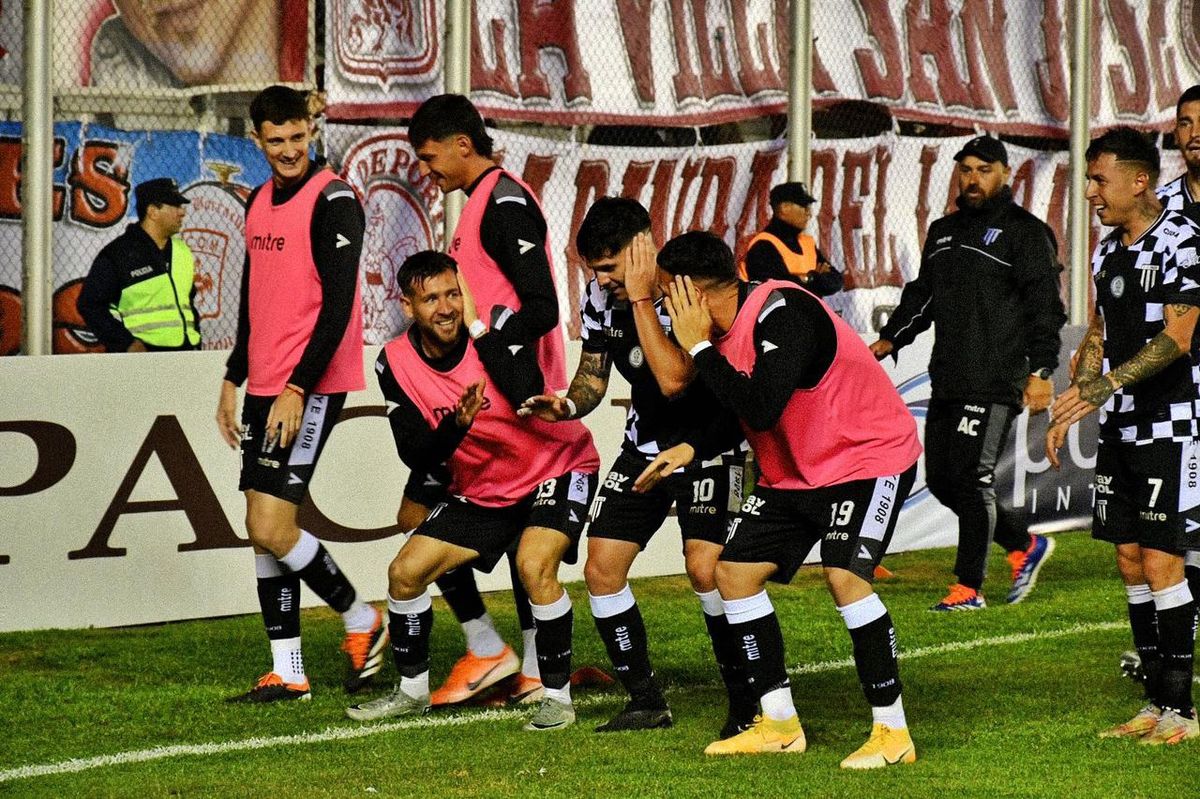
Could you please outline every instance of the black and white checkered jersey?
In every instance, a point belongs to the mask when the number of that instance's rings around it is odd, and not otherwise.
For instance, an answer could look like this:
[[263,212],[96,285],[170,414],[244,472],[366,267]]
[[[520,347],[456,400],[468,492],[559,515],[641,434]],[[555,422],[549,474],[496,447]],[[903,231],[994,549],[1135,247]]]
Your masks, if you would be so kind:
[[[581,304],[582,344],[585,352],[606,354],[631,387],[630,405],[627,411],[623,450],[649,458],[683,441],[691,434],[713,424],[714,415],[725,415],[731,430],[739,428],[736,417],[722,406],[702,381],[696,380],[680,395],[670,399],[663,395],[641,349],[632,310],[628,303],[617,300],[593,278],[586,286]],[[665,331],[671,336],[671,321],[661,299],[655,303],[655,310]]]
[[1156,191],[1157,196],[1165,209],[1183,214],[1193,221],[1200,223],[1200,202],[1193,198],[1187,182],[1187,172],[1177,178],[1159,187]]
[[[1092,268],[1098,310],[1102,314],[1105,328],[1103,368],[1106,372],[1132,358],[1144,345],[1165,329],[1164,308],[1170,304],[1200,305],[1200,226],[1178,213],[1164,210],[1154,224],[1127,248],[1120,241],[1120,229],[1112,232],[1100,242],[1093,255]],[[1195,343],[1190,352],[1151,377],[1116,391],[1100,412],[1100,437],[1109,440],[1139,443],[1168,439],[1179,441],[1196,438],[1200,413],[1200,362]]]

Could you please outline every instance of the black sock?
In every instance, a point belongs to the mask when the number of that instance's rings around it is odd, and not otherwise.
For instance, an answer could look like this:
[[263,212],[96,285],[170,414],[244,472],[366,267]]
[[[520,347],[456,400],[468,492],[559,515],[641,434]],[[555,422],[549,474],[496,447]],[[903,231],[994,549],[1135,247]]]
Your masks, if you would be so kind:
[[1158,706],[1171,709],[1190,717],[1193,705],[1191,688],[1194,666],[1195,631],[1197,603],[1193,600],[1186,604],[1165,610],[1157,610],[1160,654],[1162,661]]
[[853,645],[854,660],[864,695],[872,707],[885,707],[894,703],[901,693],[901,683],[898,670],[895,629],[889,614],[885,612],[882,616],[862,626],[849,630]]
[[515,555],[509,555],[509,567],[512,586],[512,593],[519,622],[522,632],[535,629],[535,623],[532,614],[529,597],[517,571]]
[[649,703],[663,704],[661,692],[653,683],[653,674],[648,652],[647,638],[643,620],[636,602],[626,610],[611,616],[594,618],[597,629],[618,677],[633,699]]
[[535,619],[536,631],[536,645],[539,671],[544,687],[551,689],[561,689],[568,685],[571,675],[573,610],[569,608],[564,614],[552,619]]
[[729,697],[730,713],[744,720],[749,720],[758,712],[757,697],[751,695],[744,670],[725,614],[713,616],[703,612],[704,618],[719,671]]
[[482,617],[487,612],[476,583],[473,569],[468,564],[452,570],[442,575],[435,582],[444,599],[460,624]]
[[262,615],[268,638],[272,640],[294,638],[300,636],[300,580],[298,576],[288,573],[282,575],[257,579],[257,591]]
[[1152,600],[1138,603],[1128,603],[1127,606],[1134,646],[1141,660],[1145,698],[1149,702],[1157,704],[1162,666],[1159,645],[1159,634],[1157,626],[1155,606]]
[[356,597],[355,589],[322,544],[320,544],[314,557],[310,562],[296,573],[312,590],[334,610],[341,614],[352,606]]
[[393,657],[398,673],[403,677],[414,678],[429,670],[429,643],[432,624],[432,607],[416,613],[402,614],[389,610],[389,633]]
[[749,691],[756,701],[768,692],[790,686],[785,667],[783,638],[776,614],[773,610],[768,614],[748,621],[729,624],[730,634],[735,643],[735,650],[738,654],[738,662],[744,671]]

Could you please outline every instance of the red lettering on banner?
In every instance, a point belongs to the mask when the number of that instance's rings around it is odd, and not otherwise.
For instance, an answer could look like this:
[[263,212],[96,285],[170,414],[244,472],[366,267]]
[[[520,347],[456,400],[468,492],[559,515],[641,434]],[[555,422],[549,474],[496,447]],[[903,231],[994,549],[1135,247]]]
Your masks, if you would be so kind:
[[1068,119],[1069,99],[1064,53],[1065,29],[1063,16],[1060,10],[1059,0],[1044,0],[1045,4],[1041,26],[1045,50],[1047,58],[1036,63],[1037,74],[1042,103],[1048,115],[1055,121],[1064,122]]
[[[738,161],[733,157],[704,159],[700,185],[694,207],[690,230],[707,230],[723,239],[728,229],[727,215],[726,211]],[[715,187],[715,195],[712,204],[712,217],[706,221],[704,213],[709,204],[710,193]]]
[[918,245],[923,251],[925,239],[930,222],[931,211],[929,197],[931,185],[932,168],[936,164],[939,147],[927,145],[922,147],[919,159],[920,170],[915,213],[917,226]]
[[545,203],[544,196],[544,189],[553,172],[558,156],[552,155],[544,156],[531,153],[527,158],[522,175],[522,179],[531,189],[540,202]]
[[485,67],[482,41],[483,37],[479,34],[478,3],[471,3],[472,11],[473,33],[471,37],[471,86],[474,91],[493,91],[508,97],[517,98],[519,94],[507,62],[506,49],[507,20],[496,18],[488,20],[488,30],[496,65],[489,69]]
[[1069,165],[1065,163],[1060,163],[1055,166],[1053,175],[1051,191],[1045,221],[1051,227],[1055,234],[1057,242],[1057,256],[1062,262],[1066,251],[1066,224],[1067,190],[1070,183]]
[[845,262],[846,288],[857,287],[857,273],[863,267],[859,262],[855,239],[856,234],[861,235],[862,225],[862,200],[871,194],[870,166],[871,160],[871,152],[856,152],[848,149],[842,158],[843,186],[838,214],[840,222],[843,254]]
[[1034,161],[1028,160],[1012,170],[1012,175],[1010,188],[1014,202],[1030,211],[1034,191],[1033,180]]
[[[110,546],[109,541],[119,519],[126,514],[183,511],[196,537],[194,543],[178,545],[181,552],[249,546],[250,542],[235,535],[204,472],[175,416],[158,416],[153,424],[91,538],[84,548],[68,552],[68,559],[73,560],[98,557],[118,557],[126,554],[126,549]],[[157,457],[176,496],[173,500],[129,500],[152,455]]]
[[654,103],[656,94],[652,61],[651,22],[652,0],[616,0],[617,14],[633,80],[633,86],[639,102],[650,105]]
[[670,10],[672,30],[671,40],[674,47],[678,70],[672,80],[677,104],[684,100],[703,97],[701,84],[692,62],[690,44],[691,40],[684,16],[684,5],[688,0],[670,0]]
[[631,161],[627,166],[623,177],[622,184],[621,196],[626,198],[639,199],[654,166],[654,162],[645,162]]
[[[669,203],[675,194],[672,188],[677,160],[664,159],[659,162],[654,174],[651,198],[648,209],[652,222],[652,231],[655,241],[661,244],[678,234],[669,234],[666,225]],[[678,193],[682,196],[682,190]]]
[[[1114,34],[1124,51],[1131,71],[1132,86],[1126,78],[1126,67],[1122,64],[1109,64],[1108,69],[1117,114],[1144,115],[1150,102],[1150,79],[1148,58],[1135,11],[1123,0],[1108,0],[1109,22]],[[1093,39],[1093,50],[1099,50],[1098,39]]]
[[[865,15],[868,35],[878,48],[878,52],[869,48],[854,49],[854,58],[863,81],[866,97],[898,100],[902,98],[904,91],[903,58],[900,40],[896,25],[887,3],[871,2],[859,0],[860,9]],[[880,71],[877,62],[883,65],[884,71]]]
[[[908,34],[908,61],[910,73],[910,86],[914,100],[946,106],[971,107],[971,97],[959,75],[950,38],[952,15],[944,0],[928,0],[929,13],[928,17],[922,15],[923,0],[909,0],[905,12]],[[937,73],[937,92],[930,83],[926,70],[925,56],[932,57]]]
[[[814,188],[817,198],[835,198],[838,176],[837,153],[835,149],[822,149],[811,153],[811,174],[810,185]],[[819,242],[826,243],[828,248],[833,239],[833,224],[836,212],[835,204],[831,201],[818,203],[817,226],[817,238]]]
[[767,224],[770,215],[769,206],[769,194],[774,175],[785,150],[778,148],[756,151],[750,167],[750,180],[745,199],[735,227],[735,255],[739,260],[744,256],[749,240]]
[[1173,107],[1182,92],[1178,75],[1175,65],[1179,57],[1167,34],[1164,3],[1151,3],[1149,20],[1150,52],[1151,65],[1157,100],[1155,111]]
[[73,160],[68,182],[71,189],[71,219],[89,227],[106,228],[116,224],[124,217],[128,206],[129,180],[127,168],[119,165],[119,144],[112,142],[93,140],[86,142]]
[[[1009,112],[1018,108],[1010,72],[1005,37],[1006,10],[1003,0],[967,0],[962,9],[961,18],[966,49],[965,53],[972,97],[976,108],[984,109],[992,106],[985,89],[990,86],[1001,108]],[[992,7],[992,13],[988,13],[989,3]],[[981,56],[986,68],[981,63]]]
[[550,98],[549,81],[539,65],[540,51],[546,48],[556,48],[565,58],[564,92],[567,103],[580,99],[591,99],[590,78],[583,66],[576,29],[575,0],[557,0],[553,3],[518,3],[519,41],[521,72],[518,78],[518,87],[522,98]]
[[874,216],[875,228],[874,232],[875,252],[875,259],[871,273],[871,287],[886,286],[902,287],[904,282],[898,257],[896,253],[897,236],[886,232],[888,187],[887,182],[892,156],[890,149],[881,146],[876,148],[875,155],[877,174],[876,180]]
[[585,267],[575,247],[575,235],[587,210],[596,199],[607,194],[610,178],[610,166],[606,160],[586,160],[581,162],[575,180],[575,200],[569,228],[569,240],[565,249],[567,260],[567,294],[571,315],[567,324],[568,337],[573,340],[580,337],[581,322],[579,314],[581,289],[588,279]]
[[779,90],[783,88],[780,71],[776,70],[771,60],[771,42],[767,25],[763,23],[756,25],[754,40],[760,54],[763,66],[759,68],[753,67],[751,37],[747,19],[747,3],[733,3],[731,9],[735,46],[738,52],[739,64],[738,76],[743,93],[749,97],[767,90]]
[[[0,219],[20,219],[22,212],[20,189],[22,153],[21,138],[17,137],[0,137]],[[53,187],[52,216],[54,221],[61,221],[65,203],[65,187],[56,183]],[[66,151],[66,140],[55,136],[53,150],[54,166],[57,170],[65,163]]]
[[675,210],[672,221],[671,238],[685,232],[682,220],[685,209],[685,204],[684,200],[690,191],[692,183],[699,174],[703,163],[703,159],[698,161],[690,158],[685,161],[681,175],[681,184],[676,195],[677,199]]

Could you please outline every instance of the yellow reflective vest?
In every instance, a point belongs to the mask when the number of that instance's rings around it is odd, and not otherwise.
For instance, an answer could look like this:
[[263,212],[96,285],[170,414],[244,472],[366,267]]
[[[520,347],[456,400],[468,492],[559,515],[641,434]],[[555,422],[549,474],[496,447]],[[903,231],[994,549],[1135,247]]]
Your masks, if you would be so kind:
[[193,254],[181,237],[176,236],[171,239],[171,264],[167,272],[150,276],[123,289],[114,310],[130,334],[149,345],[160,347],[179,347],[186,341],[193,346],[200,344],[200,334],[190,298],[194,280],[195,262]]

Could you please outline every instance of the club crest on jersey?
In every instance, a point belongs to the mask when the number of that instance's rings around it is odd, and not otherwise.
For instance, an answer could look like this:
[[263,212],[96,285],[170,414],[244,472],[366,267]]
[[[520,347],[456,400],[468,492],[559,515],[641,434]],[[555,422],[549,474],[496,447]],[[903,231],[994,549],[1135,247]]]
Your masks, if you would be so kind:
[[1153,289],[1156,284],[1156,278],[1158,271],[1158,267],[1153,264],[1141,264],[1137,266],[1142,275],[1140,281],[1143,290],[1147,292]]
[[640,368],[643,364],[645,360],[644,352],[640,346],[634,346],[629,353],[628,359],[631,366],[635,368]]
[[985,232],[982,238],[984,244],[989,245],[993,244],[1001,234],[1003,230],[996,228],[988,228]]
[[1110,284],[1110,293],[1115,298],[1119,298],[1123,296],[1125,287],[1125,283],[1122,276],[1119,275],[1114,277]]

